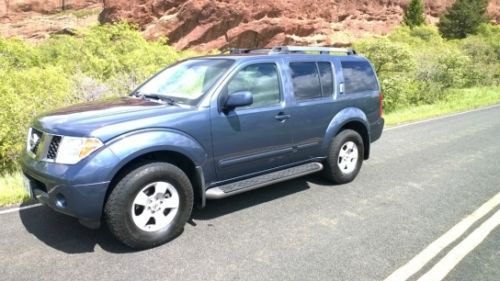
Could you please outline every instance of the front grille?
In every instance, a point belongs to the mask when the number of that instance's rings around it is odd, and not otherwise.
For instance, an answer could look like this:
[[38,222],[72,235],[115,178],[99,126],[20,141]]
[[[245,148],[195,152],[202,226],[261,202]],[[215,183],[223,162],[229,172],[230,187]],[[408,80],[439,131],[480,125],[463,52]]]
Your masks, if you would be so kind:
[[42,160],[53,162],[56,160],[60,144],[62,140],[62,137],[57,135],[53,135],[34,128],[30,128],[28,136],[27,149],[29,155],[33,158],[37,160]]
[[32,153],[36,155],[38,150],[44,133],[36,129],[32,128],[30,132],[30,134],[28,142],[28,150],[32,152]]
[[48,149],[47,155],[47,159],[55,160],[57,155],[58,150],[61,139],[61,137],[59,136],[53,136]]

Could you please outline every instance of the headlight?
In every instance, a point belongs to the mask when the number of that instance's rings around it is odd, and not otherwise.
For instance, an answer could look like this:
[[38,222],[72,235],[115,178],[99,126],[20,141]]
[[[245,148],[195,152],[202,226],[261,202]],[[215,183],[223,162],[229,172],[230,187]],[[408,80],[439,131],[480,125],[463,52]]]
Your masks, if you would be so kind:
[[55,162],[63,164],[75,164],[86,157],[93,152],[99,148],[103,145],[99,139],[95,138],[90,138],[70,137],[64,136],[61,140],[57,154]]

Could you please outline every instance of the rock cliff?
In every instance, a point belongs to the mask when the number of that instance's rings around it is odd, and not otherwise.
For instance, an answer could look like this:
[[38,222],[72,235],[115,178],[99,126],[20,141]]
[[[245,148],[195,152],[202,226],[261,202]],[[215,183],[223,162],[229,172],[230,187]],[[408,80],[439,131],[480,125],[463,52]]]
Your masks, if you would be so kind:
[[88,7],[97,3],[104,2],[101,0],[0,0],[0,18],[9,16],[13,16],[19,13],[27,12],[48,13],[54,13],[62,10],[71,9],[79,9]]
[[[100,22],[109,22],[125,20],[139,25],[147,38],[152,39],[167,35],[171,44],[180,49],[192,48],[204,50],[228,47],[261,47],[279,44],[325,44],[343,45],[348,44],[355,38],[376,34],[384,34],[400,23],[404,9],[410,0],[277,0],[271,1],[259,0],[104,0],[104,9],[100,16]],[[429,22],[436,22],[439,16],[454,0],[426,0],[426,11]],[[500,1],[490,1],[489,11],[494,21],[500,22]]]
[[102,5],[103,0],[0,0],[0,36],[11,37],[17,37],[29,40],[42,40],[54,33],[61,33],[72,34],[72,30],[76,28],[98,24],[97,16],[102,9]]

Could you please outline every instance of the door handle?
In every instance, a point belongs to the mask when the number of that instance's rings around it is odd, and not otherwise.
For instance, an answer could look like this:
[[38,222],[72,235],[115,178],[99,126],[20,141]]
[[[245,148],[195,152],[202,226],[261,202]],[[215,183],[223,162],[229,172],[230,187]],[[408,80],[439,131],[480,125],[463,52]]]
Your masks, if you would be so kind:
[[290,114],[286,114],[283,112],[278,113],[275,117],[275,119],[281,122],[285,121],[291,117],[291,115]]

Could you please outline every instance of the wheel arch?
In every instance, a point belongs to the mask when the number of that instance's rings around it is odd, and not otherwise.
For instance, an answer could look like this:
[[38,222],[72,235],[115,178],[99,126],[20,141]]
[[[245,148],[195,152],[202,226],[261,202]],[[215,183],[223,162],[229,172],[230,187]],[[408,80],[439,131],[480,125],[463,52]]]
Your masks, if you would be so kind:
[[195,204],[200,207],[204,207],[205,203],[204,189],[205,177],[209,172],[209,168],[207,164],[208,154],[204,147],[193,138],[185,133],[172,130],[158,129],[160,130],[148,130],[133,132],[123,136],[118,137],[106,143],[120,161],[109,171],[107,177],[110,181],[103,204],[106,204],[109,195],[113,190],[119,180],[125,175],[133,169],[148,162],[158,161],[167,162],[176,165],[187,175],[191,182],[195,198]]
[[363,138],[364,154],[363,156],[366,161],[369,157],[370,153],[370,135],[368,123],[367,118],[364,112],[358,108],[350,107],[342,110],[336,114],[329,124],[323,142],[321,149],[323,155],[328,155],[329,149],[334,137],[344,130],[349,129],[356,131]]
[[175,151],[163,150],[157,150],[143,153],[138,155],[122,165],[115,173],[112,178],[108,187],[104,201],[105,205],[108,198],[118,182],[131,171],[145,164],[153,162],[164,162],[172,164],[181,169],[187,176],[191,182],[193,188],[194,198],[194,203],[199,207],[204,207],[205,203],[204,182],[202,170],[190,158],[183,154]]

